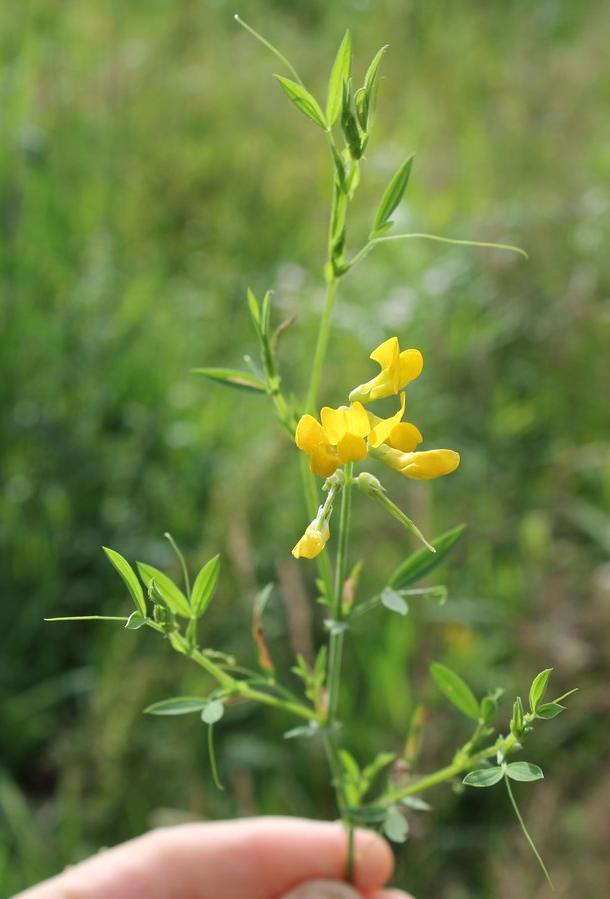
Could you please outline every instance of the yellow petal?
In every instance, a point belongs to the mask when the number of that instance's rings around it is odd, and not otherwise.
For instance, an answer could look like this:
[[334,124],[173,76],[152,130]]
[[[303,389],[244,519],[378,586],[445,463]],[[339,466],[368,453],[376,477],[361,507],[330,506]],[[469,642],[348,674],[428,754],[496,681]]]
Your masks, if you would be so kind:
[[313,523],[308,526],[308,527],[303,535],[294,547],[292,553],[295,558],[303,558],[313,559],[323,550],[329,538],[330,534],[327,523],[320,528]]
[[413,424],[409,422],[401,422],[393,428],[387,441],[388,445],[402,452],[411,452],[415,449],[417,445],[423,441],[423,436],[417,427]]
[[397,413],[386,419],[377,419],[374,427],[369,434],[369,444],[373,447],[377,447],[387,441],[393,431],[399,423],[404,413],[405,407],[405,394],[401,393],[401,406]]
[[408,349],[400,353],[398,369],[399,369],[399,385],[398,389],[402,389],[411,381],[418,377],[421,373],[423,369],[423,357],[420,351],[416,349]]
[[346,410],[345,414],[347,422],[347,429],[350,434],[362,437],[368,436],[370,429],[370,425],[367,413],[363,406],[360,402],[355,402]]
[[346,407],[342,406],[336,409],[329,407],[323,407],[321,411],[320,416],[322,423],[328,442],[334,445],[338,444],[345,434],[348,428],[347,424]]
[[408,453],[403,454],[400,470],[406,477],[421,480],[432,479],[452,473],[460,465],[460,454],[447,448],[427,451]]
[[326,442],[324,430],[319,422],[309,414],[302,416],[297,425],[295,433],[295,441],[298,448],[310,454],[317,446]]
[[321,444],[313,449],[310,455],[310,467],[312,472],[319,477],[329,477],[338,468],[341,463],[334,449],[327,444]]
[[370,354],[370,358],[381,366],[382,370],[389,370],[399,355],[399,342],[397,337],[392,337],[382,343]]
[[364,438],[353,434],[347,433],[337,445],[337,451],[340,463],[342,464],[348,461],[357,461],[363,459],[367,456],[367,447]]

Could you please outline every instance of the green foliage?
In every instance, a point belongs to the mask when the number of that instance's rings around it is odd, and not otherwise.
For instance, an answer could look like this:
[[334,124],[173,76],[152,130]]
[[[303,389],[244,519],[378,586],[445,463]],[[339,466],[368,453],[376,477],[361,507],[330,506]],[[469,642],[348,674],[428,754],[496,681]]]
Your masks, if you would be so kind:
[[156,702],[147,707],[144,711],[147,714],[165,716],[174,716],[188,714],[204,710],[209,704],[206,698],[186,696],[180,696]]
[[433,662],[430,666],[430,672],[438,688],[448,700],[467,716],[478,722],[480,715],[479,704],[470,688],[460,676],[447,667],[439,663]]
[[143,617],[146,617],[147,610],[142,588],[132,567],[122,555],[115,550],[104,547],[104,552],[121,577],[127,587],[137,609]]
[[204,615],[214,595],[218,580],[220,567],[218,554],[206,563],[200,570],[194,583],[191,598],[191,610],[193,615],[198,618]]
[[540,767],[531,763],[523,761],[518,761],[507,764],[504,769],[507,776],[513,780],[517,781],[528,782],[543,779],[544,775]]
[[385,191],[381,200],[374,219],[370,235],[372,240],[384,234],[392,225],[391,217],[401,201],[407,188],[414,158],[411,154],[405,161],[392,178]]
[[501,766],[493,766],[475,770],[466,775],[463,780],[464,785],[483,788],[492,786],[498,783],[503,777],[504,772]]
[[326,131],[327,123],[320,107],[315,98],[300,84],[289,79],[279,75],[274,76],[290,100],[310,119]]
[[185,618],[191,618],[191,608],[188,600],[181,589],[163,572],[151,565],[141,562],[137,562],[138,571],[142,580],[149,590],[153,582],[162,600],[172,612]]
[[427,549],[416,551],[400,564],[390,577],[388,582],[390,586],[396,589],[403,589],[417,582],[427,575],[444,560],[463,535],[466,525],[458,525],[430,542],[436,551],[433,555]]
[[334,125],[342,109],[343,100],[344,84],[349,81],[351,72],[351,36],[348,29],[345,34],[337,53],[330,75],[327,94],[326,111],[326,120],[330,128]]
[[202,368],[192,369],[195,374],[201,374],[212,380],[233,388],[258,393],[265,393],[265,387],[261,380],[255,375],[248,372],[222,368]]

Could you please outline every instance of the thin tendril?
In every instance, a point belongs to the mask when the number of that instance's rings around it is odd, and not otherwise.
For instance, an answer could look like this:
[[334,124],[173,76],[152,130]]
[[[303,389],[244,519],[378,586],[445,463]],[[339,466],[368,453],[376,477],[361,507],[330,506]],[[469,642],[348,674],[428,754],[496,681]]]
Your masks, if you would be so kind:
[[176,554],[180,563],[185,583],[185,586],[188,599],[190,600],[191,593],[190,580],[185,560],[183,554],[172,536],[169,532],[165,532],[164,536],[168,541]]
[[212,777],[215,785],[220,791],[224,790],[224,787],[221,782],[219,777],[216,760],[213,737],[213,725],[208,725],[208,747],[211,769]]
[[375,238],[373,242],[378,243],[404,239],[425,239],[455,245],[459,245],[483,248],[499,249],[514,252],[522,255],[525,259],[529,259],[527,252],[521,248],[516,246],[501,243],[489,242],[461,239],[455,239],[427,233],[404,233],[406,234],[389,235],[381,237]]
[[534,842],[528,831],[518,807],[507,776],[505,774],[504,779],[509,797],[523,833],[535,856],[540,866],[551,889],[554,891],[554,887],[550,875],[539,852],[536,847]]
[[304,85],[296,70],[284,55],[273,45],[254,29],[250,26],[237,14],[235,14],[234,19],[257,40],[274,54],[279,59],[280,59],[292,74],[297,82],[302,86]]

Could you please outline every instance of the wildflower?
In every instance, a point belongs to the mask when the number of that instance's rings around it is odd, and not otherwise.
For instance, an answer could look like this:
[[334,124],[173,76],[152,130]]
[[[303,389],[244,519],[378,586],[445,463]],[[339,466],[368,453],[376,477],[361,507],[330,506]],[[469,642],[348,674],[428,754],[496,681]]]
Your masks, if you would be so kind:
[[349,396],[350,401],[366,403],[399,393],[411,381],[418,377],[423,368],[423,358],[421,352],[416,349],[408,349],[401,352],[398,337],[392,337],[381,344],[370,354],[370,358],[381,366],[381,371],[377,376],[352,390]]
[[316,519],[310,523],[303,535],[291,551],[295,558],[302,558],[313,559],[323,550],[330,536],[328,521],[326,519],[320,522]]
[[386,445],[382,445],[374,450],[374,455],[387,465],[409,478],[419,480],[433,479],[453,472],[460,465],[460,456],[458,452],[448,449],[438,449],[416,452],[410,451],[404,452]]
[[327,477],[335,472],[338,467],[349,461],[355,461],[365,458],[367,454],[366,438],[371,429],[368,415],[361,403],[357,402],[349,406],[342,406],[336,409],[325,407],[320,411],[321,423],[309,414],[302,416],[296,428],[295,437],[296,445],[309,455],[312,473],[322,477]]
[[398,412],[386,419],[382,419],[372,413],[368,413],[371,426],[371,431],[368,438],[369,447],[375,448],[384,443],[403,452],[411,452],[423,439],[422,434],[414,424],[402,420],[406,403],[404,391],[401,395],[401,404]]

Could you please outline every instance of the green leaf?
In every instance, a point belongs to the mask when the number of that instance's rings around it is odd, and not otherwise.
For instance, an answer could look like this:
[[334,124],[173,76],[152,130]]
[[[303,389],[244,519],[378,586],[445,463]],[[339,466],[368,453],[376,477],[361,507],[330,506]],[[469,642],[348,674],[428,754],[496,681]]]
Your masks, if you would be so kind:
[[144,712],[148,714],[163,716],[174,716],[198,712],[205,708],[210,703],[206,698],[189,696],[179,696],[154,703],[146,708]]
[[466,775],[462,782],[465,785],[476,787],[491,787],[500,781],[503,776],[503,769],[499,766],[493,766],[491,767],[475,770]]
[[201,718],[203,722],[209,725],[213,725],[223,717],[225,708],[223,703],[219,700],[212,700],[204,706],[201,712]]
[[505,766],[505,772],[512,780],[524,782],[536,781],[544,778],[543,772],[539,766],[525,761],[512,762]]
[[347,806],[345,810],[349,818],[352,822],[364,825],[369,825],[378,824],[384,821],[387,816],[387,808],[379,806],[365,806],[361,807],[355,806]]
[[401,803],[410,808],[417,811],[430,811],[432,807],[429,803],[426,802],[422,799],[416,796],[408,796],[401,800]]
[[129,617],[125,625],[126,629],[136,630],[147,624],[147,617],[143,615],[138,611],[134,611]]
[[226,386],[248,391],[259,393],[266,393],[266,388],[262,381],[255,375],[249,372],[223,368],[198,368],[191,370],[197,374],[201,374],[208,378],[225,385]]
[[319,735],[320,731],[319,727],[313,723],[312,724],[300,725],[287,731],[283,734],[283,738],[289,740],[299,738],[305,738],[309,739]]
[[205,564],[201,569],[198,574],[193,587],[191,597],[191,604],[192,614],[198,618],[204,614],[215,592],[219,574],[219,555],[216,555]]
[[408,611],[408,605],[404,598],[400,596],[397,592],[390,587],[385,587],[380,596],[381,602],[384,607],[403,616],[407,615]]
[[543,698],[546,691],[549,678],[553,668],[548,668],[540,672],[534,679],[531,685],[529,693],[529,698],[530,708],[532,712],[536,712],[538,706]]
[[260,312],[257,299],[251,288],[247,288],[247,301],[252,321],[259,337],[261,334],[261,323]]
[[132,567],[122,555],[116,551],[107,547],[103,547],[104,552],[125,583],[133,600],[137,610],[145,617],[147,612],[145,599],[142,587]]
[[356,94],[356,107],[362,107],[359,110],[359,118],[361,126],[366,132],[369,127],[370,123],[375,108],[378,79],[378,73],[380,65],[388,45],[384,45],[377,53],[373,59],[366,73],[364,81],[364,87]]
[[282,76],[276,74],[275,77],[286,94],[289,98],[304,114],[318,125],[324,130],[327,130],[327,124],[323,112],[314,97],[301,85],[296,82]]
[[439,663],[433,662],[430,666],[430,672],[439,689],[446,697],[451,702],[466,715],[475,721],[479,720],[479,705],[469,686],[463,681],[461,677],[447,667]]
[[535,717],[545,720],[550,720],[562,713],[566,708],[566,707],[557,702],[551,702],[538,706]]
[[171,610],[175,614],[187,618],[191,618],[191,609],[187,598],[180,588],[163,572],[151,565],[141,562],[137,562],[137,566],[139,574],[148,589],[153,580],[161,596]]
[[425,576],[443,561],[462,536],[466,526],[462,524],[444,533],[431,542],[437,552],[431,553],[426,549],[419,550],[409,556],[393,573],[389,579],[388,584],[395,589],[402,589],[416,582]]
[[334,125],[342,109],[343,93],[343,84],[350,78],[352,49],[350,33],[347,29],[339,48],[330,75],[328,87],[326,107],[326,118],[329,128]]
[[396,843],[403,843],[407,839],[409,828],[407,820],[397,807],[393,806],[387,812],[383,824],[383,829],[387,837],[392,841]]
[[412,154],[403,164],[392,178],[384,193],[376,214],[373,224],[370,236],[373,239],[379,236],[390,222],[390,218],[393,213],[401,201],[405,192],[409,179],[414,157]]

